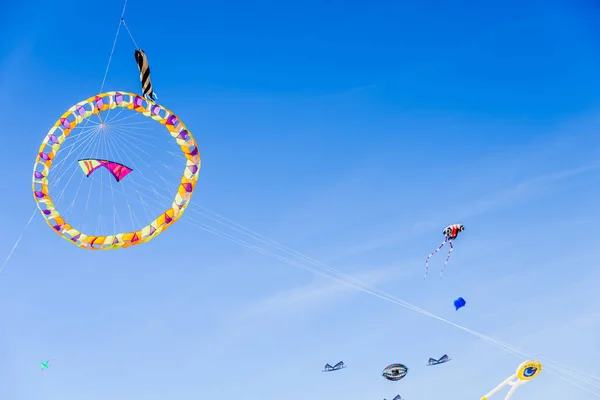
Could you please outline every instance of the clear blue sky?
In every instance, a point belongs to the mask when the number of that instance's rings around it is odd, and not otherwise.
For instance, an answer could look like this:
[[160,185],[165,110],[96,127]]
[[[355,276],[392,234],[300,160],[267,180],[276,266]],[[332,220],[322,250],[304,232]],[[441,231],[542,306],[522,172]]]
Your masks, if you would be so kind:
[[[598,225],[600,187],[600,7],[591,1],[467,2],[424,1],[176,2],[130,0],[125,18],[137,42],[149,55],[154,86],[161,103],[177,112],[197,138],[204,162],[191,207],[176,225],[147,245],[110,252],[85,252],[63,241],[36,215],[0,278],[0,400],[93,400],[250,398],[260,400],[392,399],[398,392],[407,400],[442,398],[449,400],[477,399],[511,373],[522,360],[451,326],[368,295],[205,232],[190,224],[192,217],[241,239],[242,235],[200,215],[204,207],[417,306],[525,350],[599,377],[600,341]],[[0,115],[4,123],[0,182],[3,214],[0,254],[7,255],[34,209],[30,186],[34,155],[48,129],[67,108],[99,91],[123,3],[119,2],[10,2],[0,18]],[[105,89],[140,92],[130,39],[121,31]],[[544,371],[538,379],[518,390],[514,398],[587,400],[594,396]],[[442,281],[437,277],[446,251],[432,258],[430,278],[422,280],[425,256],[439,244],[443,227],[457,221],[465,225]],[[399,361],[411,369],[403,382],[389,383],[379,375],[385,366]],[[425,367],[426,359],[446,353],[454,360],[435,368]],[[337,374],[323,374],[322,366],[343,360],[349,367]],[[50,358],[57,359],[42,379],[38,362]],[[467,306],[455,313],[452,302],[458,295],[466,298]]]

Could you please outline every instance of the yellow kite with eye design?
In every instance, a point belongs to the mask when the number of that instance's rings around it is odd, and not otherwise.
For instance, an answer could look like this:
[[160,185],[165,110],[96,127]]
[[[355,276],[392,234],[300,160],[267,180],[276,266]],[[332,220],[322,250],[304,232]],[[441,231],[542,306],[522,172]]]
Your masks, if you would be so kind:
[[487,400],[501,390],[505,386],[509,385],[511,388],[503,400],[509,400],[520,386],[528,382],[539,375],[542,370],[542,365],[539,361],[531,360],[527,360],[520,364],[514,374],[504,380],[488,393],[480,398],[483,400]]

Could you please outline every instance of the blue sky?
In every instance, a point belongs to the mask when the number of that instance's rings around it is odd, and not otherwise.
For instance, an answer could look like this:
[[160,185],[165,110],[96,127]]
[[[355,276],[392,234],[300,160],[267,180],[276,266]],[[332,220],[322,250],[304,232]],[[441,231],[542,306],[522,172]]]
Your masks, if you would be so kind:
[[[154,86],[162,104],[177,112],[197,138],[204,162],[191,207],[176,225],[147,245],[111,252],[85,252],[63,241],[36,215],[0,277],[0,398],[11,400],[251,398],[262,400],[389,399],[399,393],[407,400],[443,397],[448,400],[477,399],[509,375],[524,358],[515,357],[456,328],[311,273],[199,229],[195,220],[241,239],[243,235],[205,216],[208,209],[430,312],[566,366],[600,377],[598,273],[597,235],[600,162],[599,6],[585,1],[503,2],[503,6],[469,2],[316,2],[172,2],[130,0],[125,17],[137,43],[149,54]],[[48,129],[67,108],[99,91],[123,3],[28,3],[26,8],[13,1],[2,16],[0,54],[0,112],[5,124],[1,176],[4,216],[0,254],[8,254],[35,207],[30,192],[31,169],[37,149]],[[104,89],[140,92],[131,41],[122,30]],[[591,399],[593,395],[551,374],[552,369],[518,391],[513,399],[540,398]],[[441,229],[454,221],[466,224],[442,281],[437,277],[446,251],[431,258],[431,276],[423,281],[424,257],[441,242]],[[379,374],[386,365],[399,362],[409,366],[408,376],[398,384],[385,381]],[[320,368],[343,359],[349,367],[337,374],[323,374]],[[426,359],[447,354],[454,360],[438,368],[425,367]],[[40,377],[39,361],[57,359],[45,377]],[[468,305],[456,313],[451,302],[462,295]],[[244,238],[260,248],[274,251],[263,243]],[[586,387],[600,393],[600,382]]]

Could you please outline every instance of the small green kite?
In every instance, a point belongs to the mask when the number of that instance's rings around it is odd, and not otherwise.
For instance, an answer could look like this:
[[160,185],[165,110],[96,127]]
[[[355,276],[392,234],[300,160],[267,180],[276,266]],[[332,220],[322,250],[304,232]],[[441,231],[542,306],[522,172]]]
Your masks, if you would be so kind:
[[44,370],[49,368],[49,363],[53,360],[48,360],[44,362],[42,362],[40,363],[42,376],[44,375]]

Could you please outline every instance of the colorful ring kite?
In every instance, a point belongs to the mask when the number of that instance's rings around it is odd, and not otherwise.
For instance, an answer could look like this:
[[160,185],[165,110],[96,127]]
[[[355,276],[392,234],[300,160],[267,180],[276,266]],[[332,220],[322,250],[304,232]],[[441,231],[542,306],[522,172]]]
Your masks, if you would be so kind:
[[[49,131],[40,147],[34,166],[32,189],[36,203],[48,225],[62,237],[81,248],[92,250],[108,250],[131,246],[147,242],[156,237],[181,217],[193,194],[201,164],[200,154],[195,140],[182,121],[169,110],[136,94],[123,92],[107,92],[78,103],[65,112]],[[180,147],[186,159],[185,169],[172,206],[146,226],[135,232],[124,232],[111,235],[97,236],[84,234],[66,222],[55,208],[48,189],[49,176],[52,163],[62,144],[76,126],[92,115],[119,107],[133,110],[164,125]]]

